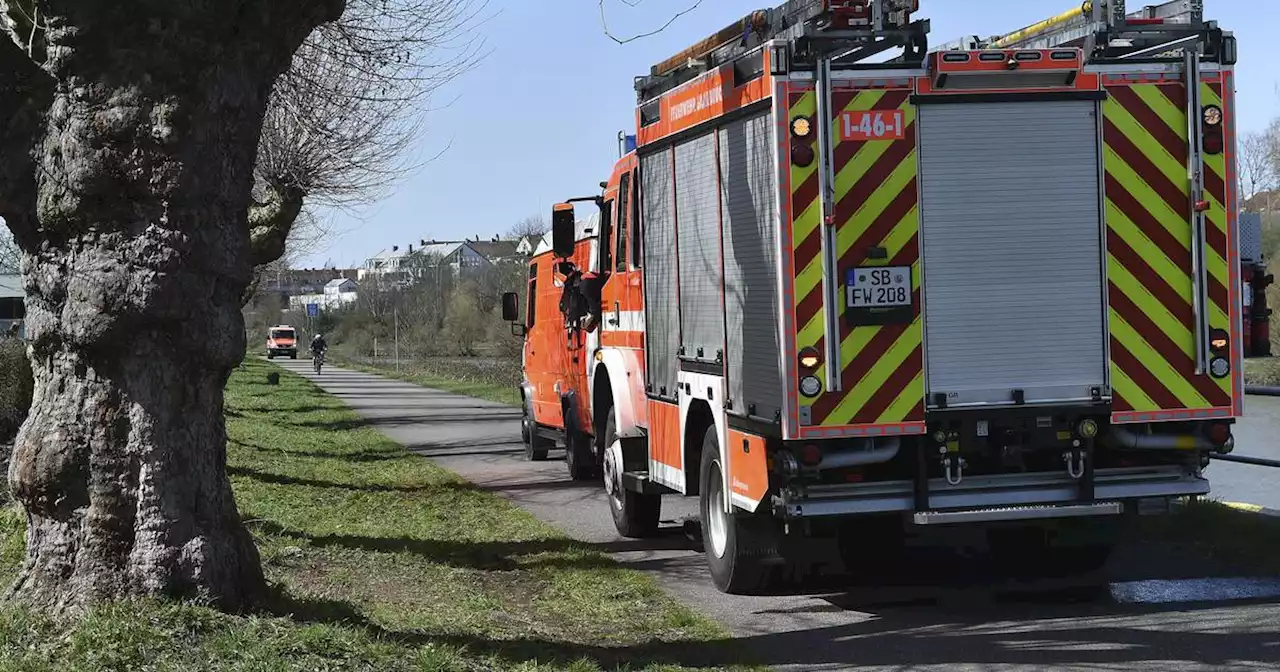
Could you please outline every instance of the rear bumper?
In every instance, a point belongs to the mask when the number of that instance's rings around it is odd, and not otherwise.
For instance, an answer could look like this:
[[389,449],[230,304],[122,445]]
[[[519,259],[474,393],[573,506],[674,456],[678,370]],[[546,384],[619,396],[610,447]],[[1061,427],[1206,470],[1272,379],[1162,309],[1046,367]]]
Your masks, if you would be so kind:
[[1000,518],[1006,520],[1048,517],[1036,507],[1052,506],[1074,507],[1100,502],[1154,498],[1167,498],[1209,494],[1210,482],[1180,466],[1099,469],[1094,473],[1093,498],[1082,501],[1080,482],[1063,473],[1015,474],[966,478],[960,485],[952,486],[943,479],[930,479],[928,483],[927,508],[919,509],[916,505],[915,483],[908,481],[784,488],[775,499],[775,512],[789,519],[830,517],[862,514],[912,512],[958,512],[997,508],[1026,507],[1026,515],[1019,516],[1015,509]]

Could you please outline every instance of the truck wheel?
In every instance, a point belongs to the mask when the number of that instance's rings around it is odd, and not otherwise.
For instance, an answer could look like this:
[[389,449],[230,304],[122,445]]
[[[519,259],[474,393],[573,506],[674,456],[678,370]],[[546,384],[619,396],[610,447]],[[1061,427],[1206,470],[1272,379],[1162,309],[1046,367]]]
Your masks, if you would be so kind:
[[605,489],[615,527],[620,535],[630,538],[641,538],[654,536],[658,531],[661,508],[661,495],[639,493],[623,488],[622,475],[625,469],[621,446],[617,441],[616,420],[611,411],[607,421],[604,435],[605,447],[603,471]]
[[593,480],[599,477],[599,470],[593,452],[593,442],[590,436],[579,432],[572,432],[566,439],[566,462],[571,478],[576,481],[582,481]]
[[536,424],[526,404],[522,420],[522,438],[524,442],[524,456],[527,461],[542,461],[546,459],[550,448],[553,442],[538,435]]
[[274,358],[274,354],[269,352],[267,355],[267,359],[269,360],[273,360]]
[[703,543],[714,585],[723,592],[731,594],[757,594],[769,588],[772,571],[762,560],[771,549],[765,525],[773,521],[752,516],[736,515],[724,512],[725,478],[715,427],[709,427],[703,439],[700,475],[700,508]]

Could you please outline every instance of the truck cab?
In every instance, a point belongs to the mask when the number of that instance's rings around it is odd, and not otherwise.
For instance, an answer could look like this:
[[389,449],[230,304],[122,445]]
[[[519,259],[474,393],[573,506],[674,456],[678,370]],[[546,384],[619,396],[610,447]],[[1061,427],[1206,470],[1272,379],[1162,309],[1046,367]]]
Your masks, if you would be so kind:
[[266,348],[268,360],[277,357],[287,357],[297,360],[297,331],[294,327],[286,325],[278,325],[269,328]]

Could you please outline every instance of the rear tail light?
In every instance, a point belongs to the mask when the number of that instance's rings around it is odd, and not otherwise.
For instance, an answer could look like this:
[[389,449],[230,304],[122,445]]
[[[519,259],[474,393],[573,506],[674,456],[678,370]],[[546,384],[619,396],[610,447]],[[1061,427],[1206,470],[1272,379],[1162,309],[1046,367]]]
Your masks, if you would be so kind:
[[1227,352],[1229,348],[1229,334],[1224,330],[1218,329],[1212,331],[1210,335],[1210,349],[1215,354],[1223,354]]
[[817,445],[809,444],[800,448],[798,458],[801,464],[810,467],[817,467],[822,461],[823,456],[821,450]]
[[815,158],[815,154],[813,148],[806,142],[797,141],[792,144],[791,153],[791,159],[793,164],[798,167],[804,168],[812,165]]
[[1209,426],[1207,434],[1210,441],[1216,446],[1224,446],[1231,438],[1231,430],[1230,426],[1224,423],[1215,423]]
[[1223,113],[1220,107],[1209,105],[1204,108],[1202,114],[1202,149],[1205,154],[1214,155],[1222,154],[1224,148],[1223,125]]
[[799,354],[798,360],[801,368],[811,371],[817,369],[821,363],[821,354],[814,348],[804,348]]

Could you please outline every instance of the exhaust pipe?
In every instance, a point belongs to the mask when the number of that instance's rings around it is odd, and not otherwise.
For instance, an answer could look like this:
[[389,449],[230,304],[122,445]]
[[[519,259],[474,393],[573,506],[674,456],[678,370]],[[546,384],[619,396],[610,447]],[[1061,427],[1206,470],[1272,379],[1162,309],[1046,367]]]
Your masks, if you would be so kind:
[[1197,435],[1141,434],[1122,427],[1112,425],[1106,435],[1107,443],[1116,448],[1131,450],[1185,450],[1215,451],[1219,448],[1211,443],[1208,438]]
[[901,443],[901,438],[887,438],[881,440],[881,445],[876,446],[876,439],[864,439],[859,442],[870,447],[828,452],[824,452],[821,462],[816,465],[818,469],[833,469],[888,462],[897,456]]

